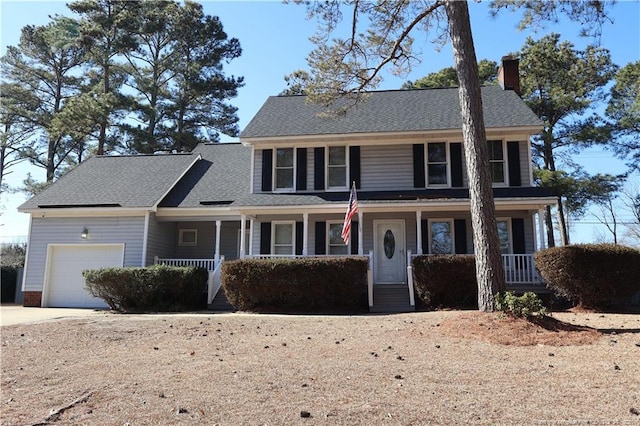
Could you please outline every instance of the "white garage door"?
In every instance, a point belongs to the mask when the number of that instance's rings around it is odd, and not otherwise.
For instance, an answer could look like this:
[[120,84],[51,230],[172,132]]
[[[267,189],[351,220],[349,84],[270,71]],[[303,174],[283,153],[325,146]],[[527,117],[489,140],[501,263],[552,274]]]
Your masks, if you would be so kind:
[[71,246],[50,246],[49,251],[48,266],[47,295],[45,303],[46,307],[103,308],[108,307],[102,299],[92,297],[84,288],[84,279],[81,272],[87,269],[93,269],[105,267],[118,267],[123,266],[123,253],[124,247],[121,243],[116,245],[93,245]]

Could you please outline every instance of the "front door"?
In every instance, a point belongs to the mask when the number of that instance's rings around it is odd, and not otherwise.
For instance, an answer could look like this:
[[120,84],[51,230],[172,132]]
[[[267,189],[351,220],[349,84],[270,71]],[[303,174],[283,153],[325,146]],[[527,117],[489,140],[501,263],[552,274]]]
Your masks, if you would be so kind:
[[404,220],[391,220],[387,221],[374,221],[374,253],[375,259],[374,280],[376,284],[381,284],[404,283],[406,274],[405,265],[405,228]]

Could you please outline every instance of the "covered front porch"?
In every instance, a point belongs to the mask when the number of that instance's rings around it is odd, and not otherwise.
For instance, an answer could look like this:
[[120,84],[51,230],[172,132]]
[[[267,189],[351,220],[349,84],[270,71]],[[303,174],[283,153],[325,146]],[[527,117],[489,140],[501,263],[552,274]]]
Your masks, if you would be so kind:
[[[214,231],[207,235],[208,247],[203,251],[195,250],[184,256],[156,256],[154,263],[201,266],[210,270],[208,302],[212,303],[221,292],[220,271],[224,259],[245,258],[290,258],[336,256],[368,256],[368,295],[370,311],[415,310],[413,282],[412,259],[417,256],[440,254],[473,254],[473,240],[468,202],[447,200],[441,203],[432,201],[427,205],[415,205],[381,204],[360,206],[351,223],[351,237],[346,245],[340,236],[344,221],[344,208],[339,205],[306,206],[295,209],[271,207],[242,212],[229,222],[222,219],[200,223],[194,220],[179,223],[175,232],[179,232],[183,225],[196,228],[204,226]],[[542,246],[542,223],[539,204],[510,205],[497,206],[497,223],[503,263],[508,290],[519,292],[529,291],[544,292],[546,288],[534,266],[533,253]],[[234,250],[230,252],[231,240]]]
[[[404,276],[402,282],[386,283],[374,282],[375,258],[373,250],[368,253],[367,290],[369,308],[371,312],[406,312],[415,310],[414,278],[412,264],[412,259],[420,255],[415,255],[408,251],[403,269]],[[534,265],[533,254],[503,254],[502,258],[507,290],[519,293],[530,291],[538,293],[547,292],[545,284]],[[207,268],[209,272],[207,303],[210,308],[224,307],[224,295],[220,292],[221,286],[221,268],[225,259],[223,255],[218,259],[185,259],[155,258],[153,263],[174,266],[191,266]],[[269,259],[276,259],[281,258],[292,259],[308,257],[339,257],[344,255],[314,255],[310,256],[296,255],[274,255],[266,254],[246,256],[244,258]]]

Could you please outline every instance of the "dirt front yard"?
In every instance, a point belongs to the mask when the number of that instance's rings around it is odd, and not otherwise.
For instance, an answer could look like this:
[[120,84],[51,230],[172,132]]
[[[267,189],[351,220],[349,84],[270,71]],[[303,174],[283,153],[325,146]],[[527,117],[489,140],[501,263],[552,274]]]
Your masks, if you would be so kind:
[[560,321],[534,325],[490,314],[454,311],[372,316],[298,316],[235,314],[161,315],[120,315],[107,313],[94,317],[1,327],[1,420],[6,425],[59,424],[142,425],[147,424],[294,425],[332,424],[353,425],[494,424],[640,424],[640,315],[577,313],[553,314]]

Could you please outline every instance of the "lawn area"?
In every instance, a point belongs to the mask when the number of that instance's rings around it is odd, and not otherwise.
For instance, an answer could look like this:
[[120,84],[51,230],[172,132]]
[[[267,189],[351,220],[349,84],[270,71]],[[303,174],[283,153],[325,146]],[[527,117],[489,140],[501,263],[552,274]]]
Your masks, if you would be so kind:
[[567,312],[552,315],[560,321],[539,326],[491,314],[456,310],[392,315],[328,316],[267,315],[246,314],[126,315],[107,313],[91,317],[1,327],[1,422],[7,425],[44,424],[85,424],[116,425],[131,424],[310,425],[529,424],[640,424],[640,315],[580,313]]

